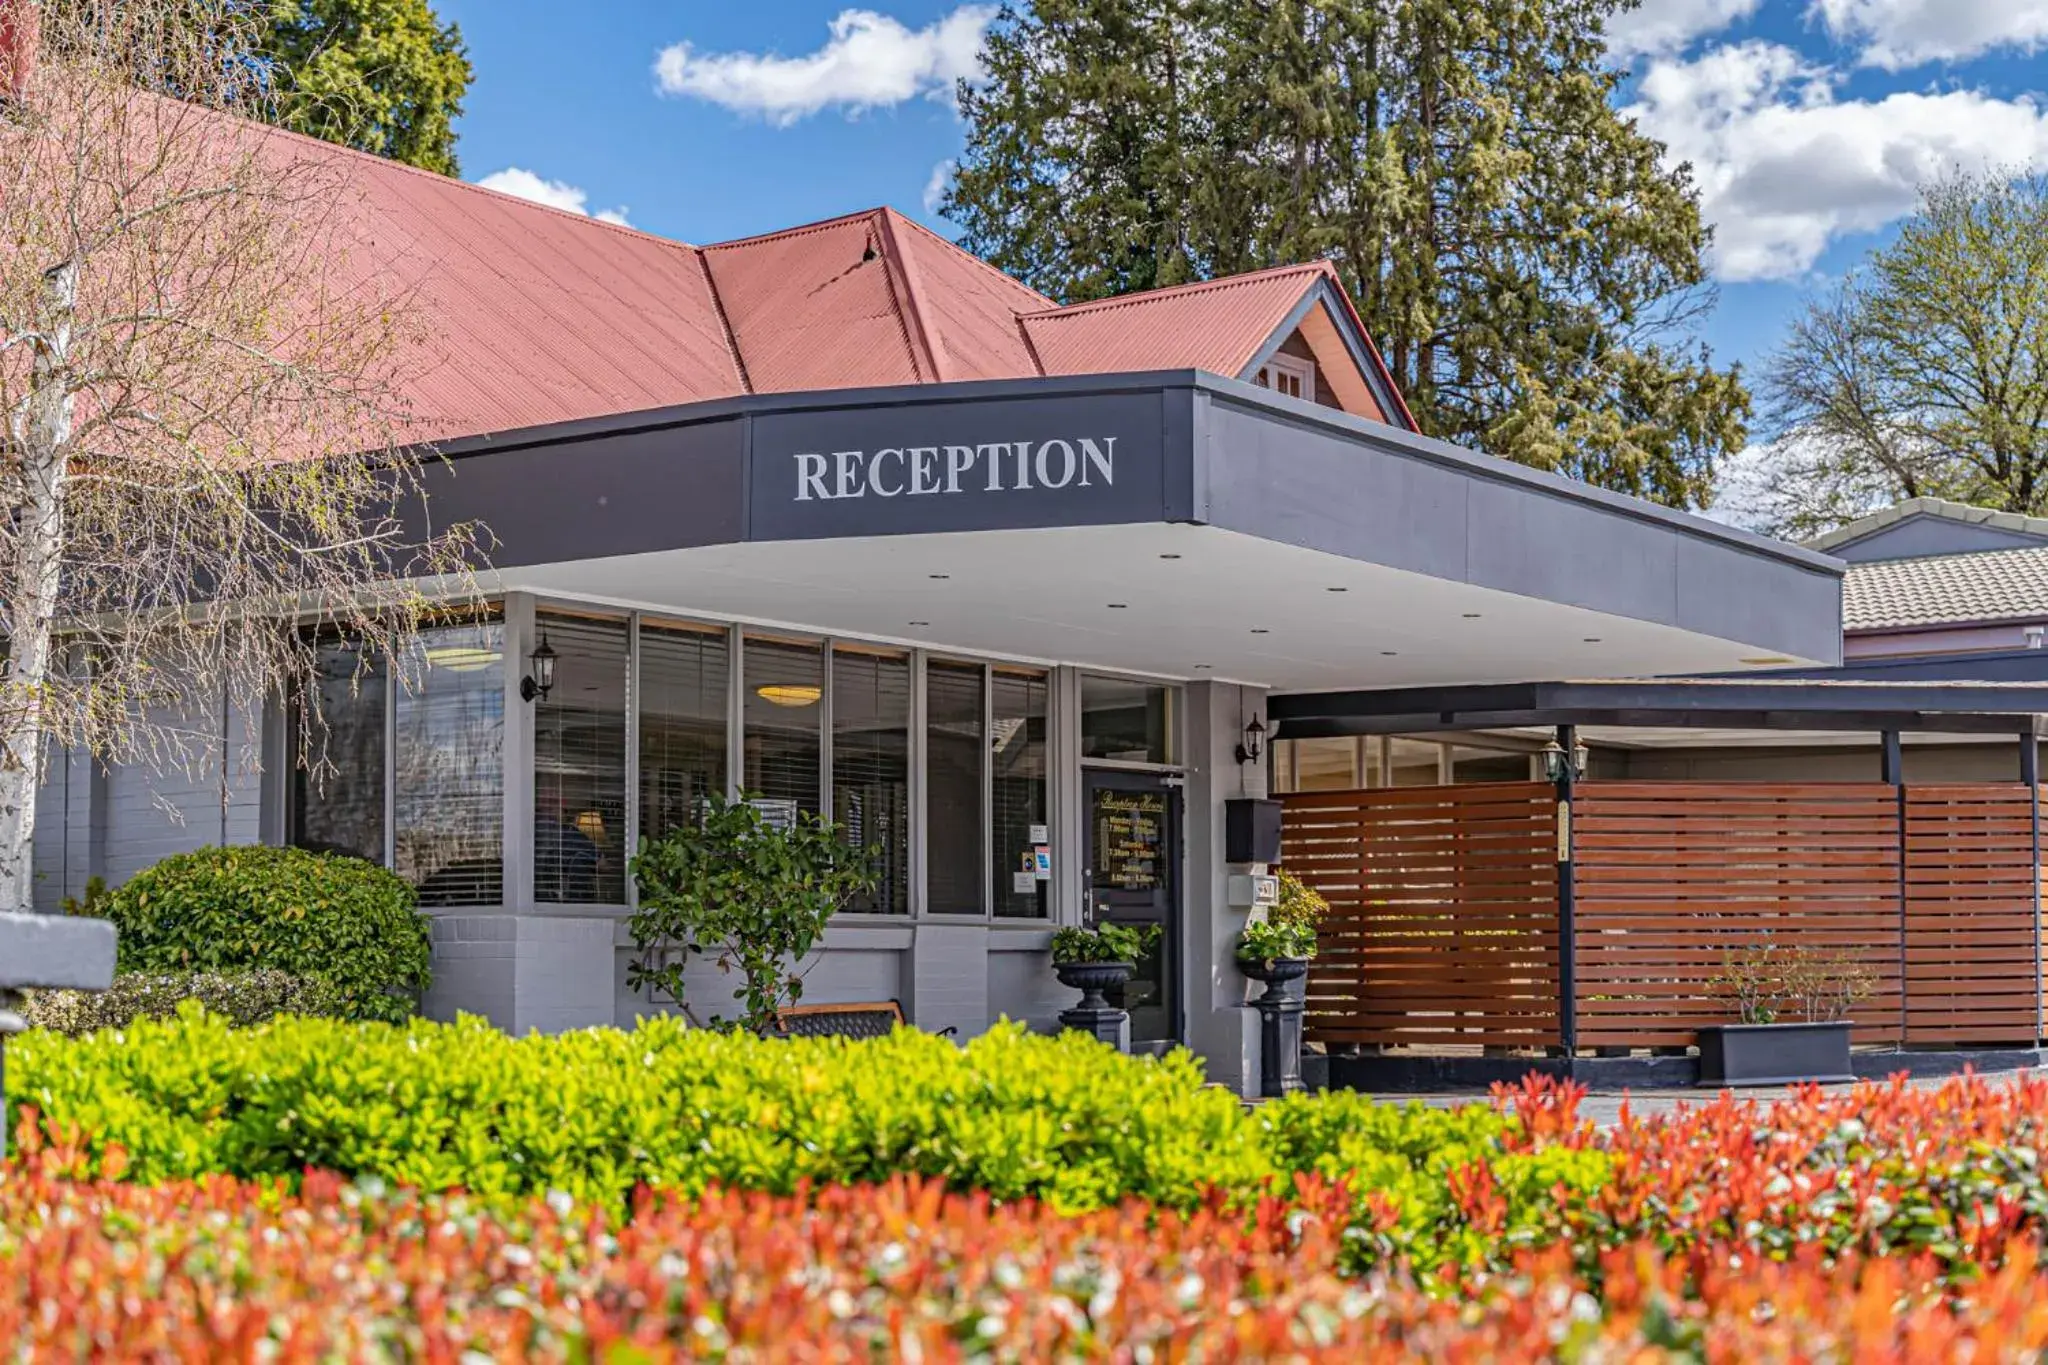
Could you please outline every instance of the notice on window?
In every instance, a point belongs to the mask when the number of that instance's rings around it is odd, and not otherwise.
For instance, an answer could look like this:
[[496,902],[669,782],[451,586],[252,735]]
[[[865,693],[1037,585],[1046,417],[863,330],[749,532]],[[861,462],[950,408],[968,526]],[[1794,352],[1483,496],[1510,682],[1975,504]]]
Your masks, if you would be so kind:
[[1166,797],[1161,793],[1100,791],[1096,793],[1094,813],[1095,883],[1099,889],[1141,893],[1153,892],[1160,888],[1165,866]]

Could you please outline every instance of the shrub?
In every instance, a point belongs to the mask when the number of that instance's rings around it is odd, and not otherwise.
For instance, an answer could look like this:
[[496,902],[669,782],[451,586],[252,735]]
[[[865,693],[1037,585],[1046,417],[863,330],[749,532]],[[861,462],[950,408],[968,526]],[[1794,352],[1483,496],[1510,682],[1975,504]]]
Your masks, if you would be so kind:
[[1809,1251],[1777,1265],[1719,1245],[1677,1258],[1637,1244],[1608,1253],[1588,1276],[1558,1252],[1516,1255],[1512,1274],[1463,1284],[1456,1299],[1399,1271],[1356,1285],[1335,1273],[1340,1192],[1304,1189],[1297,1210],[1249,1217],[1204,1209],[1182,1216],[1137,1206],[1066,1218],[1024,1203],[1001,1208],[915,1181],[792,1198],[738,1193],[645,1202],[628,1222],[542,1200],[492,1210],[471,1199],[390,1195],[316,1178],[297,1195],[227,1181],[149,1188],[56,1180],[65,1156],[47,1148],[0,1185],[0,1337],[19,1360],[159,1359],[636,1361],[1203,1361],[1396,1362],[1851,1361],[1880,1365],[2037,1360],[2048,1347],[2047,1281],[2028,1247],[1954,1299],[1906,1258],[1849,1259],[1831,1266]]
[[855,896],[874,889],[877,876],[868,850],[849,842],[841,827],[817,815],[799,811],[786,827],[771,822],[754,798],[743,795],[732,802],[716,795],[709,798],[700,823],[682,825],[658,840],[644,840],[631,865],[640,900],[628,926],[640,955],[629,963],[628,986],[636,991],[650,986],[680,1004],[684,998],[685,958],[675,951],[715,955],[721,970],[739,970],[742,983],[732,996],[743,1004],[740,1023],[761,1033],[776,1027],[782,1009],[802,998],[801,966],[822,937],[828,920]]
[[1069,926],[1055,930],[1050,946],[1052,962],[1056,965],[1107,963],[1137,963],[1156,946],[1163,934],[1162,926],[1155,924],[1128,925],[1105,921],[1092,928]]
[[244,846],[207,848],[172,856],[137,875],[105,898],[101,912],[117,925],[119,965],[129,971],[234,971],[268,969],[325,980],[335,989],[339,1011],[352,1018],[398,1020],[407,1017],[431,980],[428,920],[417,912],[415,891],[398,875],[360,859],[289,848]]
[[23,1016],[31,1027],[75,1036],[125,1027],[140,1018],[170,1018],[182,1002],[191,1000],[236,1026],[254,1025],[281,1015],[339,1016],[344,1005],[334,987],[324,979],[264,969],[238,973],[172,973],[126,972],[118,974],[107,991],[56,990],[30,992]]

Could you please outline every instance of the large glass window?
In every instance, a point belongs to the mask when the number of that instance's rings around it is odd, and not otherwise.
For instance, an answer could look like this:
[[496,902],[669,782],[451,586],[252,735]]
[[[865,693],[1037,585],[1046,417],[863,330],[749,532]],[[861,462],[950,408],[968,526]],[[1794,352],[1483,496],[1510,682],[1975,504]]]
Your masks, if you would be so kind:
[[1036,877],[1034,849],[1047,832],[1047,724],[1049,689],[1045,674],[998,669],[991,673],[989,743],[993,816],[992,903],[998,917],[1031,918],[1047,916],[1049,882]]
[[852,900],[846,908],[867,913],[904,914],[909,910],[909,737],[911,667],[908,655],[840,644],[832,650],[832,815],[854,843],[867,849],[878,877],[875,890]]
[[741,787],[756,796],[771,819],[792,820],[796,811],[820,813],[821,716],[823,711],[823,660],[821,646],[748,636],[744,643],[744,764]]
[[292,708],[290,828],[289,843],[300,848],[345,854],[381,864],[385,861],[385,809],[387,778],[386,728],[389,674],[383,657],[368,654],[354,642],[334,641],[317,645],[315,689],[306,706]]
[[534,702],[534,896],[541,903],[622,904],[625,900],[626,852],[626,757],[629,633],[627,622],[542,613],[536,626],[558,656],[552,689]]
[[1081,680],[1081,751],[1084,758],[1167,764],[1177,761],[1175,749],[1175,687],[1110,678],[1086,676]]
[[926,823],[927,909],[934,913],[982,914],[987,868],[982,786],[988,749],[984,736],[984,669],[981,665],[930,661],[926,671]]
[[707,796],[725,794],[727,783],[727,722],[730,648],[727,631],[702,628],[657,626],[643,623],[639,636],[639,784],[640,834],[655,839],[678,827],[699,822]]
[[399,689],[394,702],[394,789],[396,870],[417,886],[423,906],[495,905],[503,900],[504,705],[503,630],[499,623],[425,629],[409,642],[402,674],[412,685]]

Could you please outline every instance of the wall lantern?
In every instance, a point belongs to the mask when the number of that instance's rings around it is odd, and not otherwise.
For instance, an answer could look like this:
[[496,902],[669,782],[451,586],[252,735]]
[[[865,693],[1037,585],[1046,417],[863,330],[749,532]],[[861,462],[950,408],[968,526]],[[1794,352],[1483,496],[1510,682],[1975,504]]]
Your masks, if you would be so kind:
[[[1541,752],[1542,768],[1544,780],[1554,783],[1564,781],[1567,776],[1567,753],[1554,739],[1545,745]],[[1576,744],[1570,752],[1570,778],[1584,778],[1590,756],[1585,744]]]
[[1236,759],[1241,764],[1258,763],[1263,753],[1266,729],[1261,719],[1255,716],[1245,727],[1242,740],[1236,748]]
[[543,630],[538,646],[528,657],[530,672],[521,680],[520,693],[523,700],[530,702],[546,698],[554,686],[557,657]]

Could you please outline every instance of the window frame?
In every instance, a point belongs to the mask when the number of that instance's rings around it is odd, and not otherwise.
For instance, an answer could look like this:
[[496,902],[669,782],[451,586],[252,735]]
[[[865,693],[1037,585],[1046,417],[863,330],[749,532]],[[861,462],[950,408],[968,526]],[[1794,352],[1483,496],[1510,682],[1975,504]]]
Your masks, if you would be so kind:
[[[1317,401],[1314,362],[1276,351],[1261,365],[1256,381],[1259,385],[1282,395],[1312,402]],[[1285,393],[1278,381],[1282,376],[1295,381],[1300,389],[1298,394]]]

